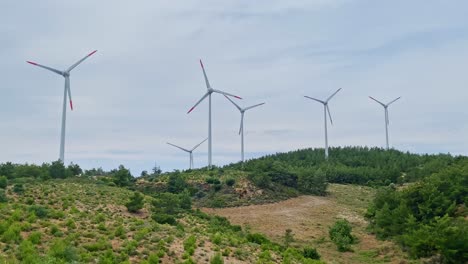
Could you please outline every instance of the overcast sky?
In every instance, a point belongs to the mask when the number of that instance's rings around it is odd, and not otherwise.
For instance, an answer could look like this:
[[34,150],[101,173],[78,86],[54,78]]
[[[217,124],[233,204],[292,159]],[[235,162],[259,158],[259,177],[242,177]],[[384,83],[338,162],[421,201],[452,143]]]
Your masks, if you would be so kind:
[[[334,124],[329,130],[330,146],[366,145],[383,147],[385,143],[384,112],[382,107],[369,99],[369,95],[386,102],[398,97],[403,97],[390,107],[390,144],[397,149],[420,153],[437,153],[468,154],[468,70],[468,1],[406,1],[299,0],[217,1],[213,0],[159,1],[102,1],[88,0],[72,1],[46,0],[40,1],[0,1],[0,162],[37,163],[58,159],[64,77],[27,64],[26,59],[64,70],[94,49],[99,51],[72,71],[70,79],[75,111],[68,110],[65,163],[75,162],[85,168],[98,167],[109,169],[124,163],[137,176],[143,169],[150,170],[155,162],[164,170],[188,168],[188,155],[166,144],[170,142],[189,148],[207,137],[208,103],[203,101],[191,114],[186,112],[206,91],[202,73],[198,60],[203,59],[212,87],[244,97],[239,102],[243,107],[266,101],[265,105],[247,112],[245,118],[246,158],[309,147],[324,147],[322,105],[302,96],[325,98],[339,88],[344,88],[330,103]],[[221,95],[213,95],[213,164],[222,165],[240,160],[239,111]],[[205,166],[207,162],[207,146],[205,142],[194,154],[195,167]]]

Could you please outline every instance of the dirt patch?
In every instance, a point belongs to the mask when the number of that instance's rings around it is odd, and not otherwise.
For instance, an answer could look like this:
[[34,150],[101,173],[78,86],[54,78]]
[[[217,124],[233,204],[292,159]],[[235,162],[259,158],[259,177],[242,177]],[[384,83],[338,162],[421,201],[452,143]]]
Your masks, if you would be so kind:
[[[294,235],[295,244],[313,246],[317,248],[325,261],[331,263],[376,263],[373,261],[382,261],[385,257],[385,262],[392,263],[399,263],[404,259],[404,255],[396,245],[388,241],[379,241],[372,235],[366,232],[367,222],[363,215],[371,194],[368,190],[353,186],[332,186],[330,195],[325,197],[311,196],[302,196],[279,202],[268,204],[216,209],[208,208],[202,208],[204,212],[218,215],[228,218],[233,224],[250,227],[251,231],[265,234],[272,240],[282,244],[286,229],[291,229]],[[330,226],[334,224],[336,220],[345,218],[353,225],[353,233],[360,242],[352,247],[355,252],[338,252],[335,245],[330,241],[328,231]],[[364,257],[368,254],[372,257]]]
[[295,238],[303,241],[320,237],[325,235],[327,229],[323,228],[316,228],[318,223],[333,223],[336,215],[336,205],[333,201],[326,197],[306,196],[299,197],[275,203],[269,204],[217,209],[203,208],[204,212],[215,214],[226,217],[234,224],[239,225],[248,226],[257,232],[263,233],[276,240],[281,238],[284,234],[286,229],[291,229],[295,235]]

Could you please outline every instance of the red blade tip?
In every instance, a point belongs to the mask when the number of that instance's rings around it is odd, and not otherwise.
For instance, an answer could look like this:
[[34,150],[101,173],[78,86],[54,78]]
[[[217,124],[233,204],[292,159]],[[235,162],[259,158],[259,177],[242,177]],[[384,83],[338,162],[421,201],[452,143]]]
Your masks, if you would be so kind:
[[39,65],[37,63],[29,61],[26,62],[33,65]]
[[242,99],[242,98],[238,96],[233,96],[238,99]]
[[88,54],[88,56],[90,56],[97,52],[97,50],[94,50],[94,51]]
[[70,99],[70,105],[72,111],[73,109],[73,104],[71,100]]
[[187,113],[187,114],[191,112],[195,107],[195,106],[191,108]]

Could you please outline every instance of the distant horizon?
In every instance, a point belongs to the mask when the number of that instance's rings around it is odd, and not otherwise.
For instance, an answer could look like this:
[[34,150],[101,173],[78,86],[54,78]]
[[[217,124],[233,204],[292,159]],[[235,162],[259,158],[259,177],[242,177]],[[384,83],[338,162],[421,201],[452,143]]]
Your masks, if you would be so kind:
[[[142,171],[146,170],[150,174],[155,164],[147,168],[145,167],[131,167],[126,164],[121,163],[113,167],[111,166],[106,167],[102,166],[92,167],[86,167],[81,164],[72,161],[68,162],[67,161],[63,164],[66,166],[70,165],[71,163],[79,165],[81,169],[86,170],[102,168],[105,171],[109,171],[113,169],[117,169],[121,165],[130,170],[131,174],[135,177],[139,177]],[[320,149],[323,150],[323,148],[318,147],[316,148],[305,148],[274,152],[270,153],[256,153],[256,156],[253,156],[246,160],[246,162],[253,159],[257,159],[269,155],[271,155],[309,149],[314,150]],[[454,157],[462,156],[463,157],[467,157],[468,155],[463,154],[459,154],[439,152],[435,152],[431,153],[427,152],[414,152],[392,148],[389,150],[396,150],[404,153],[409,152],[410,154],[425,155],[425,154],[432,155],[450,155]],[[156,165],[159,166],[163,173],[170,172],[177,170],[184,171],[189,169],[188,166],[184,167],[168,169],[162,164],[156,161]],[[40,165],[44,163],[50,163],[58,160],[57,160],[38,162],[40,163],[26,162],[0,161],[2,163],[11,162],[15,164],[29,164]],[[372,149],[373,148],[378,148],[384,150],[384,147],[372,146],[331,146],[330,149],[337,148],[337,147],[344,148],[349,148],[360,147]],[[240,159],[239,161],[228,162],[223,164],[212,164],[217,167],[222,167],[231,164],[239,163]],[[206,163],[205,165],[199,166],[195,166],[194,170],[195,169],[202,169],[207,167]],[[187,165],[188,163],[188,153],[187,155]],[[331,154],[329,158],[334,158]],[[203,152],[199,153],[203,155]],[[118,162],[114,163],[117,164]]]

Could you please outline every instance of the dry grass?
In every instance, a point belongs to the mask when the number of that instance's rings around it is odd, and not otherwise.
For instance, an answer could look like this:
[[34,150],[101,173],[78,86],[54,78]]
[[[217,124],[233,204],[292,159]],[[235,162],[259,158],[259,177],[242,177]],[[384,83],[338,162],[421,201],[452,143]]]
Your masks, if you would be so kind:
[[[316,247],[323,259],[328,263],[409,263],[406,257],[396,245],[387,241],[379,241],[372,235],[366,232],[367,223],[363,215],[375,192],[371,188],[359,186],[331,184],[328,189],[329,195],[325,197],[311,196],[303,196],[276,203],[231,208],[215,209],[202,209],[206,212],[220,215],[226,217],[234,224],[249,226],[252,231],[264,233],[271,239],[276,242],[282,243],[286,228],[293,231],[296,245],[310,245]],[[336,220],[344,217],[352,224],[354,233],[360,242],[352,247],[354,251],[342,253],[337,251],[335,246],[328,238],[328,229]]]

